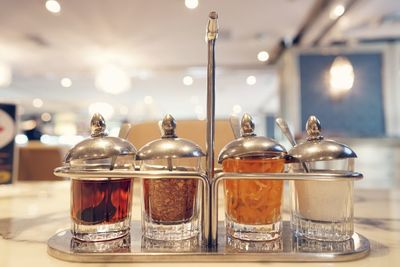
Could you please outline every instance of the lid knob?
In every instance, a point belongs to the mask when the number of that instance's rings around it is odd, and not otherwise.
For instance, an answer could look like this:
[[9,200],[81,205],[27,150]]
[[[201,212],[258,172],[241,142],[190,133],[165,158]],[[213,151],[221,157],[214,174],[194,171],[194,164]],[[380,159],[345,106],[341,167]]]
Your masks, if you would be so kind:
[[104,136],[106,135],[105,131],[106,129],[106,125],[104,117],[99,113],[95,113],[92,118],[91,121],[91,127],[90,125],[91,131],[91,136],[94,137]]
[[306,125],[306,129],[308,136],[307,140],[319,140],[323,139],[323,136],[321,134],[321,124],[317,117],[315,116],[310,116],[307,121]]
[[245,113],[242,118],[241,123],[241,127],[242,135],[243,137],[250,136],[255,136],[254,129],[255,131],[255,124],[253,119],[252,116],[246,113]]
[[177,137],[175,132],[176,126],[176,122],[173,116],[169,114],[167,114],[164,118],[162,122],[162,129],[164,133],[162,137],[163,138],[175,138]]

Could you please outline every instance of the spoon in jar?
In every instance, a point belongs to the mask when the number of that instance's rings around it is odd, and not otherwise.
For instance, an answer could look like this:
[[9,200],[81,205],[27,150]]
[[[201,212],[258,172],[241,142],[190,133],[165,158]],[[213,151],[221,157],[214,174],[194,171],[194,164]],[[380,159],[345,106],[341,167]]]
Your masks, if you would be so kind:
[[[286,121],[282,118],[278,117],[276,120],[276,123],[281,130],[282,132],[291,144],[293,147],[297,144],[292,133],[291,132],[289,127]],[[308,173],[309,171],[308,167],[305,162],[301,162],[301,164],[305,172]]]
[[230,118],[230,125],[235,138],[240,138],[240,119],[235,115],[231,115]]

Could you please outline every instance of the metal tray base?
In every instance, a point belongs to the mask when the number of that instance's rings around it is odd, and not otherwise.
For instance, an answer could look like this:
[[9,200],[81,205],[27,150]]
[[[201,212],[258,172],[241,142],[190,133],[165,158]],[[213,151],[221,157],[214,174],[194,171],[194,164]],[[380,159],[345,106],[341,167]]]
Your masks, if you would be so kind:
[[283,225],[283,236],[279,240],[267,242],[247,242],[225,236],[225,230],[223,222],[219,222],[218,250],[214,251],[206,251],[209,249],[200,246],[201,241],[197,238],[181,241],[157,241],[144,238],[140,238],[140,222],[134,221],[132,225],[130,234],[122,238],[105,242],[79,242],[73,238],[69,229],[61,232],[48,239],[48,254],[62,260],[74,262],[326,262],[349,261],[363,258],[369,254],[370,248],[368,239],[359,234],[355,233],[350,240],[343,242],[323,242],[310,240],[293,236],[290,230],[289,222],[285,221]]

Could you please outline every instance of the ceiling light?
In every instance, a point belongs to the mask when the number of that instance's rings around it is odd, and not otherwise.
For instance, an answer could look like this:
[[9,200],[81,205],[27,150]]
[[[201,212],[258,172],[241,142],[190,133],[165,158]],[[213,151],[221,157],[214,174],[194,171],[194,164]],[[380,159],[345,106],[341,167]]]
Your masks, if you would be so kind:
[[353,87],[355,76],[353,67],[350,61],[345,57],[340,56],[335,58],[330,68],[329,73],[330,93],[332,97],[337,98],[342,96],[346,93]]
[[199,4],[198,0],[185,0],[185,6],[189,9],[193,9],[197,8]]
[[59,143],[59,137],[57,136],[55,136],[44,134],[40,137],[40,142],[44,144],[51,145],[58,145]]
[[336,19],[340,17],[344,14],[345,11],[345,7],[342,5],[336,5],[331,11],[329,15],[331,19]]
[[97,102],[89,105],[89,113],[91,116],[96,113],[100,113],[106,120],[110,119],[113,115],[114,113],[114,109],[110,104],[103,102]]
[[269,57],[269,53],[265,51],[260,51],[257,56],[257,59],[262,62],[264,62],[268,61]]
[[242,107],[239,105],[234,105],[233,108],[233,112],[234,114],[238,114],[242,111]]
[[194,80],[193,79],[191,76],[185,76],[182,80],[183,84],[187,86],[188,86],[192,85]]
[[68,88],[71,87],[72,83],[71,79],[69,78],[62,78],[60,82],[61,86],[66,87],[64,88]]
[[22,121],[20,124],[22,130],[25,131],[29,131],[35,128],[37,125],[36,121],[32,119],[33,120]]
[[46,9],[50,12],[53,13],[59,13],[61,11],[61,7],[59,3],[55,0],[47,0],[45,4]]
[[12,80],[12,72],[10,67],[4,63],[1,63],[0,61],[0,87],[6,87],[10,85]]
[[246,82],[248,85],[252,85],[256,84],[256,77],[254,76],[248,76],[246,80]]
[[110,94],[118,94],[122,93],[126,91],[130,88],[131,84],[130,78],[126,72],[120,68],[114,65],[109,64],[102,67],[97,74],[95,78],[95,84],[96,88]]
[[52,117],[50,113],[46,112],[44,113],[42,113],[41,116],[41,120],[45,122],[46,122],[50,121]]
[[43,105],[43,100],[39,98],[35,98],[34,100],[33,98],[32,105],[36,108],[41,108]]
[[19,144],[20,145],[27,144],[29,140],[28,141],[28,137],[24,134],[17,134],[15,137],[15,143]]
[[149,105],[153,103],[153,99],[152,96],[145,96],[144,99],[144,103],[147,105]]

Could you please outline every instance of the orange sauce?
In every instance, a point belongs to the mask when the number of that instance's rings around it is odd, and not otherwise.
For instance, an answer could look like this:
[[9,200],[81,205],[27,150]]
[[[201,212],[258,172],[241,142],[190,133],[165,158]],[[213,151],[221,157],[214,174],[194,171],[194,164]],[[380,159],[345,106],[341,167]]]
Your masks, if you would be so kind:
[[[281,206],[283,187],[283,180],[262,180],[256,179],[254,180],[224,180],[225,202],[225,211],[227,215],[232,221],[243,224],[267,224],[274,223],[280,220],[281,216]],[[227,159],[223,161],[223,172],[250,173],[276,173],[283,172],[285,161],[284,159]]]

